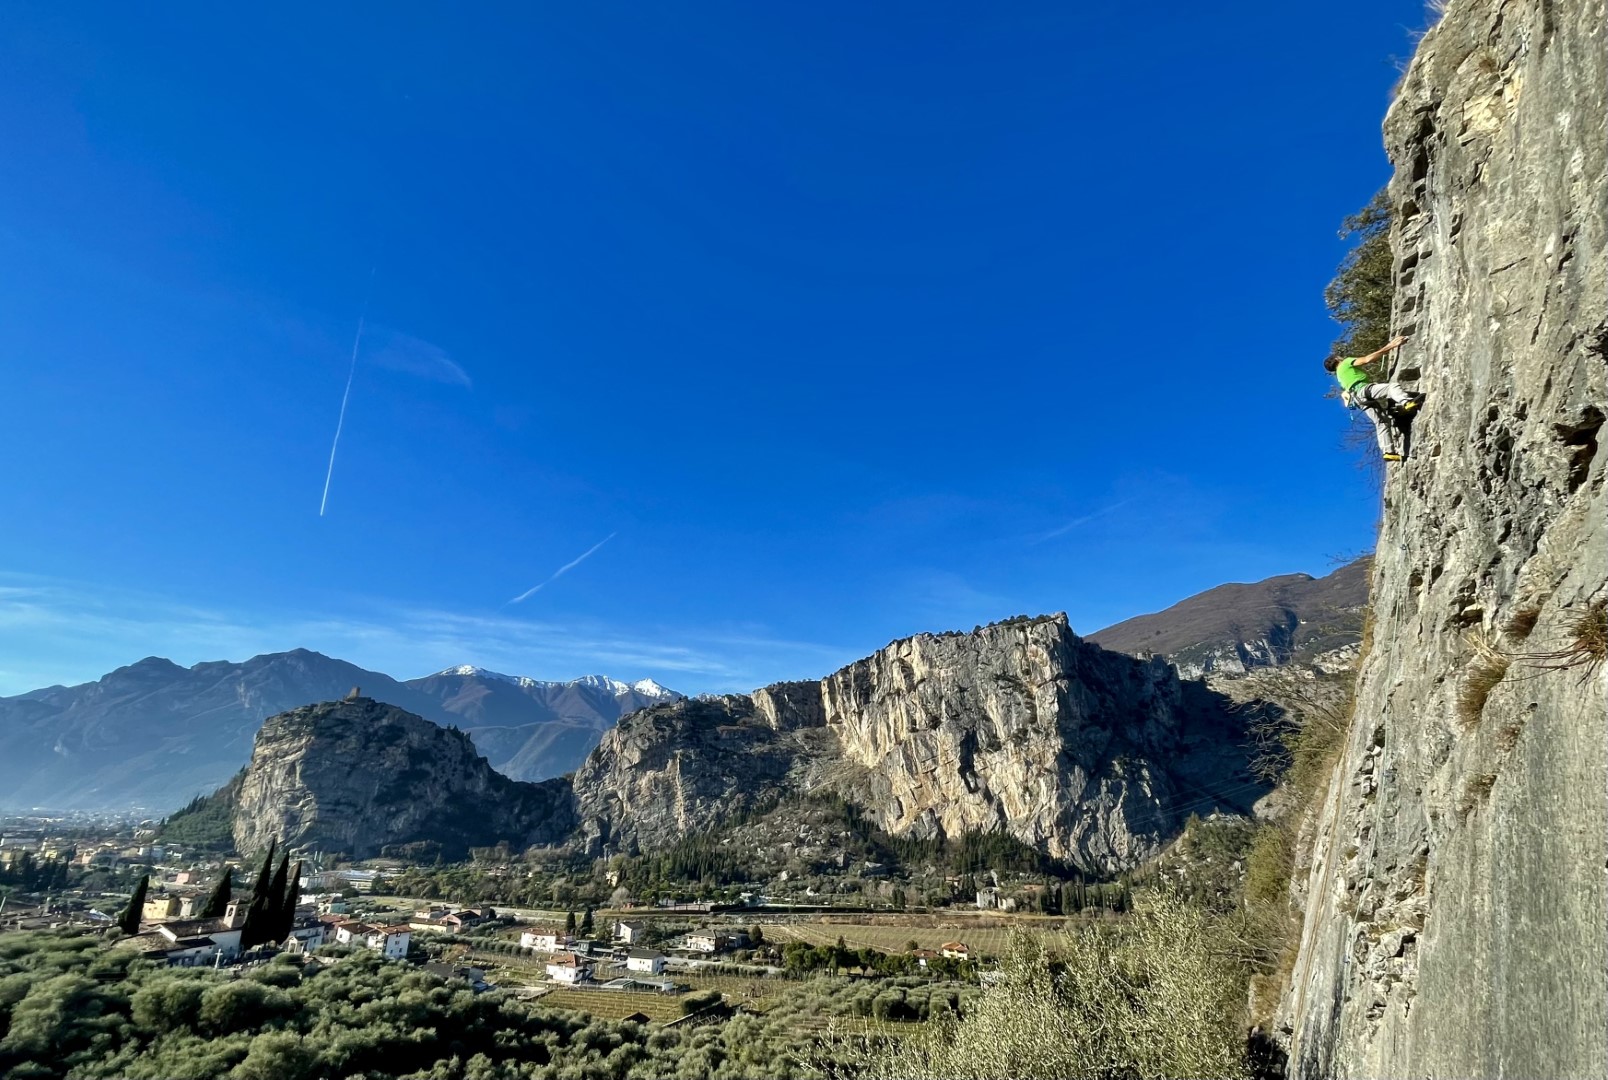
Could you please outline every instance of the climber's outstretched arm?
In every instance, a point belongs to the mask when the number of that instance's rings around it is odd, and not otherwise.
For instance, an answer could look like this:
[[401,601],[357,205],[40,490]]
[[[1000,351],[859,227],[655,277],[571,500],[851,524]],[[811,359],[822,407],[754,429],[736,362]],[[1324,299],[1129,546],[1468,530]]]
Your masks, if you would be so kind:
[[1399,336],[1381,348],[1363,357],[1357,358],[1353,361],[1354,366],[1361,366],[1371,363],[1384,355],[1397,348],[1408,339],[1404,336]]

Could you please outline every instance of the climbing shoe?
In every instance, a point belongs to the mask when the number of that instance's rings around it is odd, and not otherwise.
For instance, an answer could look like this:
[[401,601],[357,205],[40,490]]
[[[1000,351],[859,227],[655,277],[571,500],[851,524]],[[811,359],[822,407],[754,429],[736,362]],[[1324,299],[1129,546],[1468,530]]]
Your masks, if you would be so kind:
[[1391,453],[1384,453],[1382,456],[1384,461],[1391,462],[1399,462],[1403,460],[1403,456],[1401,454]]

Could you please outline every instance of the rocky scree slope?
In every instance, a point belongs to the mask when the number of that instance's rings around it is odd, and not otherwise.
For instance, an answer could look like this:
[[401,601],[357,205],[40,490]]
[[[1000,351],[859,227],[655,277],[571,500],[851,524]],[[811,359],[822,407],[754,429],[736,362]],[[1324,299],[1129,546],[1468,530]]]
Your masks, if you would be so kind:
[[1428,392],[1410,461],[1389,475],[1373,577],[1375,631],[1359,671],[1353,728],[1325,800],[1310,819],[1295,885],[1306,912],[1295,971],[1279,1017],[1296,1077],[1458,1076],[1597,1077],[1608,1058],[1608,809],[1604,796],[1608,668],[1585,649],[1608,592],[1608,520],[1602,426],[1608,411],[1608,272],[1607,20],[1601,0],[1454,0],[1420,45],[1384,125],[1392,162],[1397,328],[1412,335],[1395,374]]
[[818,682],[788,683],[741,695],[655,707],[624,718],[574,776],[576,812],[592,846],[652,848],[717,825],[766,797],[834,791],[860,807],[875,824],[893,835],[928,837],[1001,829],[1049,854],[1097,872],[1124,870],[1157,853],[1191,812],[1220,808],[1244,812],[1267,788],[1247,771],[1246,714],[1201,684],[1182,682],[1164,660],[1142,661],[1088,644],[1071,632],[1064,616],[1013,620],[966,634],[921,635],[898,642]]
[[239,780],[233,815],[234,845],[242,852],[261,850],[271,841],[363,858],[379,855],[391,844],[434,844],[446,858],[463,858],[470,846],[491,846],[502,839],[521,847],[563,841],[573,829],[568,779],[526,783],[511,780],[494,771],[463,732],[439,726],[396,707],[364,698],[301,707],[268,719],[257,734],[251,762]]

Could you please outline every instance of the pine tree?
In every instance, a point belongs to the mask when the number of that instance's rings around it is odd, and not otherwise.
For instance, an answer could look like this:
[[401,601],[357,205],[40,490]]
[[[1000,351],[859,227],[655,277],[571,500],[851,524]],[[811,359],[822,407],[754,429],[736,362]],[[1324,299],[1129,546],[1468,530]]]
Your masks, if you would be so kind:
[[133,935],[138,933],[143,909],[148,890],[149,874],[142,876],[118,921],[118,926],[125,934]]
[[200,914],[200,918],[221,918],[226,912],[228,904],[232,896],[232,867],[226,867],[225,872],[215,886]]

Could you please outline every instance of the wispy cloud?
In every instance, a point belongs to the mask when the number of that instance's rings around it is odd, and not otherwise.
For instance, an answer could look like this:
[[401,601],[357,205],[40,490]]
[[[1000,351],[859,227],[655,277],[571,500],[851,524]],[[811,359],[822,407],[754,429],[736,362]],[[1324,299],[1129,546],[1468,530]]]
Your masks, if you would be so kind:
[[782,639],[760,626],[721,624],[709,626],[617,626],[589,619],[544,620],[442,609],[434,606],[355,598],[343,602],[343,612],[247,612],[194,605],[155,594],[0,572],[0,696],[49,685],[82,683],[152,653],[185,665],[216,659],[242,660],[258,654],[305,647],[404,679],[464,663],[545,679],[567,679],[594,672],[632,679],[650,676],[684,693],[744,691],[782,679],[821,676],[859,657],[866,649]]
[[1063,536],[1129,505],[1137,500],[1130,497],[1083,515],[1074,518],[1054,529],[1029,539],[1029,544],[1037,544]]
[[467,388],[473,386],[470,376],[445,350],[434,344],[393,329],[382,327],[370,327],[367,334],[368,344],[364,351],[364,360],[377,366],[438,382]]
[[618,533],[612,533],[570,562],[562,566],[547,579],[510,600],[505,606],[522,602],[582,563],[616,536]]

